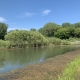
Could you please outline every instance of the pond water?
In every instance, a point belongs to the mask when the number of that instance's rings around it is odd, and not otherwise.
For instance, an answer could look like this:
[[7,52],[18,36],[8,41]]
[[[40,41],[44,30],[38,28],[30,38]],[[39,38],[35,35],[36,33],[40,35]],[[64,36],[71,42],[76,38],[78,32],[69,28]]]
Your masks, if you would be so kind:
[[20,49],[16,50],[18,49],[14,50],[0,50],[0,74],[3,73],[5,73],[18,68],[29,65],[29,64],[33,64],[41,62],[48,58],[49,58],[59,55],[64,54],[66,52],[74,50],[80,48],[80,46],[56,46],[54,47],[50,47],[38,48],[34,48]]

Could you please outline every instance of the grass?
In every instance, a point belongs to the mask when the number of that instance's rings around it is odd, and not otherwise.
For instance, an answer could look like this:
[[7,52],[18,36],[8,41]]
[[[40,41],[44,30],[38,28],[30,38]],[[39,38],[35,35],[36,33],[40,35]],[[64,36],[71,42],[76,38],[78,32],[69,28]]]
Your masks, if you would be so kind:
[[78,57],[73,61],[67,65],[67,66],[64,70],[62,75],[60,76],[58,76],[58,80],[75,80],[75,76],[74,78],[75,74],[79,73],[77,71],[77,70],[80,65],[80,56]]

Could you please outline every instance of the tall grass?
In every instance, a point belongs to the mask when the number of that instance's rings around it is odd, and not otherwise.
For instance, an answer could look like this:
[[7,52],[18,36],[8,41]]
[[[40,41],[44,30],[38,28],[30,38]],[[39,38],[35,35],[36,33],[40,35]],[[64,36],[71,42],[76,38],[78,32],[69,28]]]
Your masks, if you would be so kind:
[[78,57],[73,61],[67,65],[67,66],[63,72],[62,76],[58,76],[58,80],[75,80],[74,77],[75,73],[76,75],[77,70],[80,65],[80,56]]

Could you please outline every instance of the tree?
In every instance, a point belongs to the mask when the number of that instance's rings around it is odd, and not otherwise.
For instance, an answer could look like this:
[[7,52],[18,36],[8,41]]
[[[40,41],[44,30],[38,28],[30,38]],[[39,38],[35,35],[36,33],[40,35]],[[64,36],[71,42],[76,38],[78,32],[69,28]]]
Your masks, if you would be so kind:
[[4,36],[6,35],[7,31],[8,25],[7,25],[4,23],[0,23],[0,39],[4,40]]
[[5,37],[5,40],[8,40],[11,44],[12,46],[17,47],[15,46],[20,47],[25,47],[26,44],[27,46],[27,37],[29,33],[28,31],[24,30],[13,30],[9,32],[8,33]]
[[80,38],[80,28],[76,28],[75,31],[75,36],[76,38]]
[[60,26],[54,23],[48,22],[50,23],[45,24],[43,28],[39,29],[39,32],[43,34],[45,36],[50,37],[54,36],[54,32],[57,31],[57,30]]
[[9,41],[10,42],[12,46],[16,47],[20,47],[33,46],[35,47],[45,45],[48,43],[48,40],[40,33],[36,31],[32,31],[20,30],[15,31],[17,30],[15,30],[10,32],[5,36],[5,40]]
[[76,23],[73,25],[77,28],[80,28],[80,22]]
[[63,23],[62,22],[62,27],[72,27],[73,25],[67,22]]
[[70,35],[69,34],[69,30],[65,28],[59,28],[61,29],[57,30],[58,31],[54,33],[54,36],[61,39],[69,39]]
[[69,31],[69,37],[75,37],[75,27],[66,27],[65,29],[66,29],[68,33]]
[[34,28],[31,28],[30,31],[38,31]]
[[29,35],[27,39],[30,46],[39,47],[37,46],[47,45],[48,44],[48,40],[40,33],[38,31],[34,32],[35,31],[31,31],[30,30]]

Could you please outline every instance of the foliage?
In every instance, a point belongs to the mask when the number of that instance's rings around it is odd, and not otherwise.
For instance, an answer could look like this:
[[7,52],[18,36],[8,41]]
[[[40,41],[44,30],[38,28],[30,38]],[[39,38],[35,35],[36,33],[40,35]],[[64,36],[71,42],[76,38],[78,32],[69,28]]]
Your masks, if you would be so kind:
[[65,28],[61,28],[57,30],[58,31],[54,33],[54,36],[59,38],[62,39],[69,39],[69,31]]
[[54,23],[48,23],[44,25],[44,27],[39,29],[39,32],[43,34],[45,36],[50,37],[54,36],[54,32],[57,31],[58,28],[60,28],[59,25],[58,25]]
[[6,36],[7,31],[8,25],[7,25],[4,23],[0,23],[0,39],[4,39],[5,34]]
[[6,41],[0,40],[0,49],[5,49],[10,47],[10,45],[8,41]]
[[75,29],[75,30],[74,34],[75,32],[75,37],[78,38],[80,38],[80,28]]
[[62,22],[62,27],[72,27],[72,24],[71,24],[67,22],[63,23]]
[[51,38],[46,38],[48,39],[50,44],[59,45],[61,44],[61,39],[53,37]]
[[[70,44],[69,41],[70,38],[80,38],[80,22],[73,24],[67,23],[69,22],[65,23],[61,23],[63,24],[61,26],[55,23],[50,22],[48,23],[47,23],[43,26],[45,27],[43,27],[38,30],[34,29],[36,28],[31,28],[29,31],[25,30],[21,30],[15,29],[17,30],[12,30],[7,33],[7,30],[8,26],[6,24],[2,23],[0,23],[0,39],[4,39],[5,37],[5,40],[9,42],[11,48],[12,47],[21,47],[19,48],[24,47],[32,46],[35,47],[51,44],[59,45],[61,44],[66,45]],[[47,37],[49,38],[44,38]]]
[[77,28],[80,28],[80,22],[78,22],[73,25]]
[[60,44],[65,45],[70,45],[70,42],[66,40],[62,40],[62,43]]
[[73,27],[68,27],[66,28],[69,33],[69,39],[71,37],[75,37],[75,30],[77,30]]
[[30,31],[38,31],[34,28],[31,28]]
[[62,39],[68,39],[72,37],[72,38],[77,37],[75,38],[80,38],[80,34],[79,36],[80,32],[80,29],[79,31],[80,27],[80,22],[73,24],[68,23],[70,22],[64,22],[66,23],[62,23],[62,28],[60,25],[53,23],[48,23],[44,25],[44,27],[39,29],[39,32],[43,34],[44,36],[49,37],[56,37]]
[[16,46],[20,47],[23,46],[25,47],[27,44],[27,35],[28,31],[24,30],[14,30],[10,32],[5,36],[5,40],[8,40],[9,41],[11,45],[15,47]]
[[24,47],[31,46],[35,47],[45,45],[47,45],[48,41],[42,34],[36,31],[32,31],[20,30],[15,30],[10,32],[5,36],[5,40],[8,40],[11,44],[12,46],[17,47],[15,46],[20,47]]
[[36,31],[35,32],[33,31],[29,31],[29,35],[27,37],[28,45],[30,46],[39,47],[37,46],[47,45],[48,44],[48,40],[40,33]]

